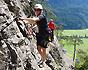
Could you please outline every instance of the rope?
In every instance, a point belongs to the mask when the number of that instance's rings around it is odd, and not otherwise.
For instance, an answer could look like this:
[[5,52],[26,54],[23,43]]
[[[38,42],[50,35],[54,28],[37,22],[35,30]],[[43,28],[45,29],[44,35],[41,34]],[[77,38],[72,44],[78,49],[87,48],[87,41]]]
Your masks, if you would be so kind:
[[14,18],[10,23],[6,23],[7,26],[2,28],[0,32],[1,32],[6,28],[14,21],[18,18],[18,16]]
[[27,31],[29,35],[33,35],[34,39],[36,36],[33,32],[33,31],[32,27],[29,27],[27,23],[26,25],[24,21],[22,22],[24,23],[26,30],[27,28]]

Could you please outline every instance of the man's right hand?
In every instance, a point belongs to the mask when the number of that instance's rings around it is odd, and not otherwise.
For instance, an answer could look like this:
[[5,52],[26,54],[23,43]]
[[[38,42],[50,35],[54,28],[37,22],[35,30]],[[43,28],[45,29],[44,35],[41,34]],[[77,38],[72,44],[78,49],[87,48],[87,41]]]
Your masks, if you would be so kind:
[[22,21],[24,20],[21,18],[17,18]]

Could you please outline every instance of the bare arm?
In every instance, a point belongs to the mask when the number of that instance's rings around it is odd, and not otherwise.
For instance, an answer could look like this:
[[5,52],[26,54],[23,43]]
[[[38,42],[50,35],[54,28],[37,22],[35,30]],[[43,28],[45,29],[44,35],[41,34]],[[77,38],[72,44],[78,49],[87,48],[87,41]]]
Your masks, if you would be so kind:
[[19,20],[27,20],[29,22],[25,24],[36,24],[37,21],[41,21],[40,20],[39,18],[24,18],[22,19],[23,18],[19,18]]

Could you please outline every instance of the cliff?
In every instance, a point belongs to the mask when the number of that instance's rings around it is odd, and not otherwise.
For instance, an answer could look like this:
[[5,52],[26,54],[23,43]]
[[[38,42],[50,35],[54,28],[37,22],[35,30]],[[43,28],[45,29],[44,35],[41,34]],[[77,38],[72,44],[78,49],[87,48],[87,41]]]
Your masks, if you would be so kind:
[[[23,22],[17,20],[18,17],[25,17],[34,16],[33,1],[27,0],[0,0],[0,70],[60,70],[58,69],[63,70],[74,70],[74,63],[71,59],[66,56],[62,50],[61,46],[56,37],[56,35],[54,41],[51,43],[50,44],[47,49],[47,60],[46,60],[44,68],[39,68],[37,64],[37,63],[40,59],[40,56],[37,50],[36,41],[35,32],[33,32],[34,31],[29,29],[29,33],[30,32],[32,31],[33,33],[28,34],[27,31],[27,30]],[[36,25],[29,25],[30,28]]]

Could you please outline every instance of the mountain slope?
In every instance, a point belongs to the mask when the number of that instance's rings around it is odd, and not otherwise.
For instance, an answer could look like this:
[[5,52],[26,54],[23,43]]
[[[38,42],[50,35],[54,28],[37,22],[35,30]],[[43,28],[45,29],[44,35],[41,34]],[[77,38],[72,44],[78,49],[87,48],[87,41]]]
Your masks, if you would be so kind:
[[[33,15],[33,11],[32,11],[34,8],[33,8],[33,4],[31,3],[31,0],[24,0],[24,1],[21,1],[21,0],[6,0],[4,1],[4,0],[0,0],[0,21],[2,22],[0,23],[0,70],[58,70],[59,68],[60,70],[73,70],[74,67],[75,67],[74,62],[70,58],[66,56],[66,54],[64,54],[64,52],[62,50],[60,43],[58,41],[56,37],[54,37],[54,41],[52,43],[50,43],[50,45],[46,46],[48,47],[46,51],[47,51],[47,58],[44,64],[44,68],[41,68],[39,67],[37,62],[39,62],[40,59],[41,59],[41,57],[38,51],[37,51],[36,38],[35,38],[35,33],[34,33],[34,30],[37,30],[34,28],[35,26],[32,25],[29,25],[29,28],[28,29],[29,29],[29,32],[28,33],[30,34],[26,34],[27,33],[27,29],[25,27],[24,23],[22,21],[17,20],[18,18],[17,16],[21,17],[22,16],[23,18],[27,18],[29,15]],[[33,34],[30,33],[29,32],[33,32]],[[59,63],[59,66],[56,63]],[[32,26],[34,30],[32,30]],[[15,20],[13,21],[13,20]],[[29,29],[30,28],[30,29]],[[68,60],[68,61],[67,60]]]
[[88,0],[83,1],[85,0],[49,0],[46,5],[47,5],[47,7],[51,8],[56,15],[58,16],[58,21],[57,19],[56,24],[59,24],[61,22],[65,24],[67,25],[62,28],[65,29],[83,29],[88,28],[88,5],[87,7],[88,3]]

